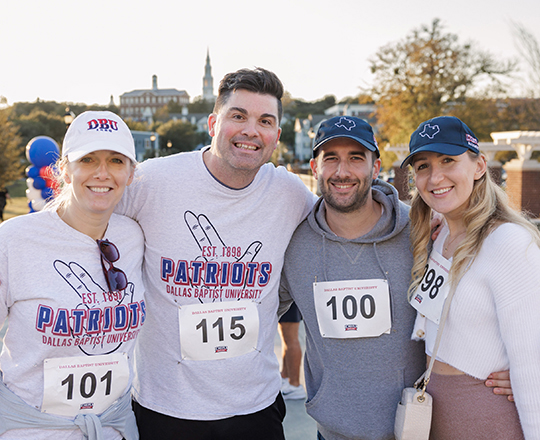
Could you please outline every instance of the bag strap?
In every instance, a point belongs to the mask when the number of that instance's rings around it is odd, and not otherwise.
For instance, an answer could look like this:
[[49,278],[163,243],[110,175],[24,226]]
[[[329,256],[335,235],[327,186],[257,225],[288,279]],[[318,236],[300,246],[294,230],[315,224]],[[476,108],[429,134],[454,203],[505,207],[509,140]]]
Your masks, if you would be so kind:
[[415,382],[414,387],[418,389],[422,388],[422,400],[425,393],[426,388],[429,382],[432,370],[440,344],[443,329],[449,312],[451,301],[457,287],[457,283],[452,283],[450,291],[445,301],[444,307],[442,313],[439,325],[436,339],[434,347],[428,368],[420,378]]

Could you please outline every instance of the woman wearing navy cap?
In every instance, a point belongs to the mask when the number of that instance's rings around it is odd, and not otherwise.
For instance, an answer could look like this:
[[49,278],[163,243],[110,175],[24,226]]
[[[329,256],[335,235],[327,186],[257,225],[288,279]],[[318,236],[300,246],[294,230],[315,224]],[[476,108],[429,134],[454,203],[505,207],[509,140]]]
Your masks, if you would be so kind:
[[[410,153],[401,166],[412,165],[416,186],[410,213],[412,246],[414,258],[412,273],[413,282],[409,289],[410,303],[419,311],[413,335],[425,335],[428,362],[433,351],[445,297],[452,285],[455,289],[427,389],[433,397],[433,418],[430,438],[438,440],[483,439],[540,439],[540,326],[538,321],[540,310],[540,237],[538,230],[519,213],[509,207],[505,193],[493,182],[489,174],[485,157],[480,152],[475,134],[459,118],[444,116],[423,122],[411,136]],[[491,372],[509,369],[516,404],[492,393],[483,384]],[[430,218],[433,210],[445,217],[440,234],[430,247]]]

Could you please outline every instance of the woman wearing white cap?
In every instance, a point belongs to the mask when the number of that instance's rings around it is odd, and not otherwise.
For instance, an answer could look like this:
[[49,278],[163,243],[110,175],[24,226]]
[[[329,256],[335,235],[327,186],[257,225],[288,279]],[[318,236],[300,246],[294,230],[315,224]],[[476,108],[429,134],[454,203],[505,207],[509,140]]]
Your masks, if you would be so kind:
[[58,164],[63,187],[58,197],[44,211],[14,218],[0,226],[0,325],[7,319],[8,325],[0,358],[0,439],[60,440],[65,439],[139,439],[134,417],[131,409],[130,388],[133,375],[132,358],[135,340],[145,320],[144,290],[141,277],[143,250],[143,235],[138,225],[130,219],[112,213],[133,177],[136,161],[133,138],[126,124],[114,113],[90,111],[79,115],[70,126],[63,143],[62,158]]
[[[401,166],[412,165],[417,190],[413,197],[410,215],[414,264],[412,272],[413,282],[409,290],[411,303],[419,312],[413,336],[420,336],[425,332],[427,358],[433,353],[446,295],[454,289],[433,367],[427,390],[433,397],[432,439],[540,439],[540,326],[538,320],[540,309],[540,236],[537,229],[520,214],[509,207],[505,194],[492,180],[487,169],[486,159],[479,151],[476,136],[463,122],[454,117],[438,117],[422,123],[411,136],[410,153]],[[516,404],[490,392],[483,383],[492,371],[509,370]],[[444,216],[442,229],[429,254],[430,218],[433,209]]]

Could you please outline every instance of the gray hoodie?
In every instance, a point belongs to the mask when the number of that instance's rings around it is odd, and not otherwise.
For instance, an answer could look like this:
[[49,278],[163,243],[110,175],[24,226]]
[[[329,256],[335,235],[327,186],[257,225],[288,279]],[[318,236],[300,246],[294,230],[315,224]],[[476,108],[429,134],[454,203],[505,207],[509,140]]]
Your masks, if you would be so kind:
[[[390,185],[376,179],[372,188],[374,199],[383,205],[383,212],[379,221],[368,234],[353,240],[336,236],[327,225],[324,212],[324,202],[321,198],[306,219],[297,228],[286,251],[280,294],[282,303],[280,311],[293,299],[302,313],[306,329],[305,377],[308,397],[306,407],[308,414],[317,421],[318,429],[326,440],[350,439],[379,440],[393,439],[393,429],[396,407],[404,387],[412,385],[425,369],[424,344],[410,340],[416,313],[406,300],[412,262],[409,241],[408,207],[399,201],[397,191]],[[339,339],[323,338],[319,329],[313,296],[313,282],[347,280],[354,279],[385,279],[389,286],[392,327],[390,333],[370,338]]]

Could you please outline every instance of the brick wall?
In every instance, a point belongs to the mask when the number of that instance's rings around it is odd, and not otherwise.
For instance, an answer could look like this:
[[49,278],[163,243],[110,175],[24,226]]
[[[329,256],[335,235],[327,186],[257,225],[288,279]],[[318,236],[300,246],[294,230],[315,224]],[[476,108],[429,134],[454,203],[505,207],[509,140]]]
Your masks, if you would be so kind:
[[540,170],[507,170],[506,189],[510,202],[514,208],[528,211],[533,218],[540,218]]

